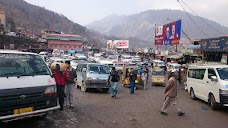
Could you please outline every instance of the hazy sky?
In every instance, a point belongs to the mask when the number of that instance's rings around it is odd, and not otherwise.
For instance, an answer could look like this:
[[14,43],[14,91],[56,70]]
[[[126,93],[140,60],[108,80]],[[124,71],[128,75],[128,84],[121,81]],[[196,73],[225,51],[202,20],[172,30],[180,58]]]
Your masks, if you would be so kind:
[[[53,11],[64,15],[75,22],[80,24],[85,25],[94,21],[94,20],[98,20],[112,14],[126,15],[133,14],[152,9],[172,9],[183,10],[177,0],[24,0],[29,3],[40,6]],[[186,4],[192,8],[197,14],[203,17],[217,22],[224,26],[228,27],[228,18],[227,14],[228,10],[228,0],[183,0]],[[187,9],[186,5],[184,9]],[[187,11],[190,12],[190,10]]]

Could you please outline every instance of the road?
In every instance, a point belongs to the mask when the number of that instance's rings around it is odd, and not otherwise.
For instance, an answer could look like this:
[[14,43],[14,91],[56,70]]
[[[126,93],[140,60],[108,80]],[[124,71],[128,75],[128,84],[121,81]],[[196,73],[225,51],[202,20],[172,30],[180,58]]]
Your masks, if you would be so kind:
[[[111,98],[111,96],[107,93],[102,93],[96,90],[91,90],[88,92],[83,92],[82,93],[80,89],[76,89],[76,97],[75,101],[76,107],[72,109],[73,108],[65,108],[64,112],[57,111],[50,113],[48,117],[43,120],[39,120],[36,118],[12,122],[6,125],[0,127],[7,128],[74,128],[213,128],[217,127],[222,128],[228,128],[228,107],[221,110],[213,111],[205,102],[198,100],[191,100],[187,92],[183,90],[178,90],[179,103],[186,115],[182,117],[177,116],[177,112],[175,111],[174,106],[171,106],[168,112],[169,116],[160,115],[160,109],[162,104],[164,100],[164,87],[155,87],[148,84],[147,90],[137,89],[135,94],[130,94],[129,88],[120,86],[119,89],[119,93],[116,99]],[[208,109],[208,110],[202,109],[202,106]]]

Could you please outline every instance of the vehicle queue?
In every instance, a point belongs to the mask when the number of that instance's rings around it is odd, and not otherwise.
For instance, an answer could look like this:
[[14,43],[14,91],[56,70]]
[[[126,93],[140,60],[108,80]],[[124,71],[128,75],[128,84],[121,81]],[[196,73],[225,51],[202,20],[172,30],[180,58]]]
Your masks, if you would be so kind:
[[[2,58],[5,59],[0,65],[10,70],[4,70],[4,68],[0,68],[0,78],[6,86],[1,86],[0,91],[5,89],[14,91],[15,87],[5,79],[10,79],[14,83],[27,83],[22,80],[31,81],[37,81],[35,85],[25,84],[19,85],[22,89],[22,92],[27,91],[26,95],[21,95],[21,91],[17,92],[20,97],[34,95],[39,92],[33,92],[33,90],[27,90],[27,88],[34,88],[34,91],[44,91],[45,96],[40,99],[28,98],[24,106],[22,101],[18,106],[15,101],[5,103],[3,102],[0,106],[0,111],[5,114],[0,116],[0,121],[6,121],[15,120],[35,116],[46,117],[48,112],[59,108],[56,97],[56,89],[53,85],[55,84],[52,73],[56,67],[56,64],[59,64],[62,71],[66,69],[65,63],[70,61],[70,64],[75,70],[77,77],[74,81],[77,88],[79,88],[84,92],[85,92],[92,88],[101,90],[102,92],[107,93],[110,87],[107,83],[109,79],[111,68],[115,67],[121,77],[120,78],[122,86],[127,87],[131,84],[129,73],[133,71],[136,76],[134,83],[136,84],[135,89],[145,87],[143,80],[142,74],[147,72],[147,83],[149,79],[153,85],[160,85],[165,86],[169,76],[169,72],[172,70],[176,70],[181,78],[179,80],[179,87],[184,86],[186,90],[190,93],[190,97],[194,100],[197,98],[209,103],[212,109],[217,109],[222,106],[228,106],[228,66],[208,63],[207,64],[181,65],[174,63],[166,63],[160,60],[153,60],[149,61],[139,60],[139,56],[122,55],[119,58],[119,55],[104,56],[100,53],[92,56],[87,56],[84,54],[64,54],[62,53],[57,55],[56,53],[61,53],[56,50],[54,56],[50,56],[45,52],[40,53],[40,55],[33,53],[28,53],[13,51],[1,51],[0,53]],[[46,103],[42,106],[36,106],[33,101],[42,102]],[[1,108],[8,108],[12,104],[19,107],[10,108],[6,110]],[[1,93],[0,96],[8,97],[7,93]],[[44,87],[40,89],[40,85],[48,85]],[[47,81],[47,83],[42,83],[42,81]],[[16,69],[14,64],[18,65]],[[42,108],[46,105],[45,109]],[[19,78],[23,76],[23,79]]]

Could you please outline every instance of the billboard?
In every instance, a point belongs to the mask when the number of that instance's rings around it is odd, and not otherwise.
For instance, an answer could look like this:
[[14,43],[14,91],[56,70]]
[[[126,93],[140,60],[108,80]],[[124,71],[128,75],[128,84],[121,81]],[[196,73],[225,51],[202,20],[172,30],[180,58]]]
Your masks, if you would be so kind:
[[201,50],[204,51],[212,51],[227,52],[228,50],[228,37],[217,37],[219,38],[215,38],[203,39],[201,40],[201,44],[200,47],[201,45]]
[[156,27],[155,30],[155,45],[174,45],[179,44],[180,39],[181,35],[181,20],[179,20],[174,22],[173,22],[165,25]]
[[125,49],[129,48],[129,40],[107,40],[107,48],[114,48],[121,49]]

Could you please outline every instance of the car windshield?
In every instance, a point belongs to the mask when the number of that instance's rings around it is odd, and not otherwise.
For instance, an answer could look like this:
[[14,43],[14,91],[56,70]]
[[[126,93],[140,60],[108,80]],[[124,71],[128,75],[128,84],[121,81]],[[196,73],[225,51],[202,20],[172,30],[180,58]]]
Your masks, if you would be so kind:
[[220,77],[220,79],[224,80],[228,80],[228,68],[218,68],[216,69]]
[[152,73],[152,77],[154,75],[163,76],[164,75],[164,71],[162,70],[154,70]]
[[105,65],[90,65],[89,68],[89,72],[92,74],[109,74],[110,68],[109,66]]
[[49,75],[51,74],[46,64],[42,59],[41,57],[37,55],[19,54],[9,54],[1,53],[0,56],[0,77],[9,77],[25,75],[27,76],[42,75]]

